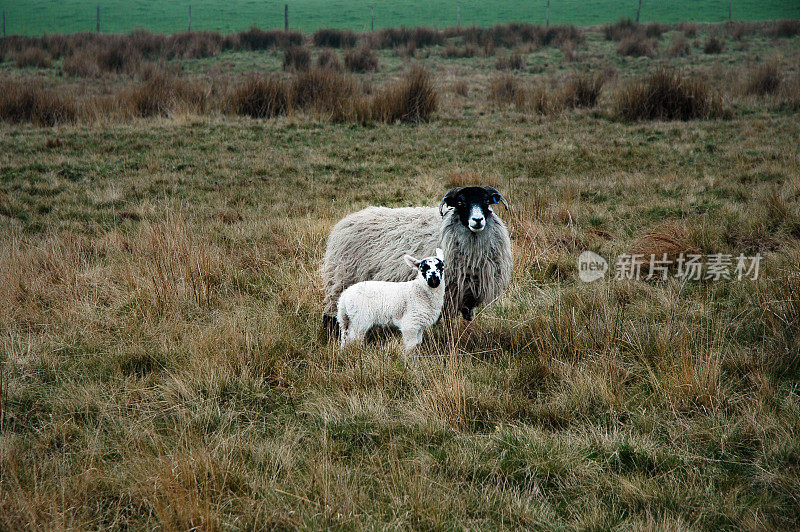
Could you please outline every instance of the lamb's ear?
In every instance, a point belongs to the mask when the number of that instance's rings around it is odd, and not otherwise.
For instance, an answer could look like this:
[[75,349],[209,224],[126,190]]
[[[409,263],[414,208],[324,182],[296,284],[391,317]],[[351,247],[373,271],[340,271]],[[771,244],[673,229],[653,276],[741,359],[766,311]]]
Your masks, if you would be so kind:
[[407,254],[403,256],[403,258],[406,263],[410,267],[414,269],[418,269],[419,261],[413,257]]
[[439,212],[442,217],[444,216],[443,207],[446,205],[450,207],[454,207],[455,197],[459,194],[463,187],[456,187],[447,192],[447,193],[442,200],[439,207]]
[[502,203],[507,211],[509,207],[506,201],[498,190],[493,187],[489,186],[482,187],[489,193],[490,203],[494,204],[498,203]]
[[444,256],[443,251],[441,248],[436,248],[435,253],[435,255],[438,259],[443,260],[444,260]]

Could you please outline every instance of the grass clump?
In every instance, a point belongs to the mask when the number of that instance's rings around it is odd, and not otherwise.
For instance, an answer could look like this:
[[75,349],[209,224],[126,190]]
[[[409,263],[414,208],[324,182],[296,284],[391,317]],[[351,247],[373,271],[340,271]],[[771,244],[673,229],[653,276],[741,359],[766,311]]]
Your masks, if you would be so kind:
[[315,47],[331,47],[338,48],[355,46],[358,40],[357,36],[353,31],[328,28],[318,30],[312,34],[312,41]]
[[666,51],[667,57],[673,58],[690,56],[692,52],[691,46],[685,36],[680,34],[675,34],[673,37],[672,43]]
[[52,58],[50,54],[41,48],[35,47],[30,47],[20,52],[16,55],[14,63],[17,68],[31,67],[42,68],[50,68],[52,65]]
[[562,88],[558,98],[558,105],[562,108],[590,108],[596,106],[604,83],[603,75],[577,74],[568,79]]
[[645,56],[650,57],[654,55],[654,49],[656,45],[654,40],[646,38],[640,34],[636,33],[624,37],[617,46],[617,52],[621,55],[625,56],[640,57]]
[[410,123],[427,122],[437,110],[439,101],[438,94],[434,86],[429,72],[420,66],[414,66],[398,81],[384,88],[375,97],[373,104],[374,116],[377,120],[388,123],[392,123],[397,121]]
[[44,89],[38,84],[30,82],[22,83],[11,81],[5,81],[0,84],[0,119],[15,124],[27,122],[42,126],[52,126],[73,121],[77,114],[77,106],[74,98],[71,94]]
[[291,46],[285,50],[282,68],[285,71],[301,71],[306,70],[310,67],[311,59],[310,52],[307,48],[300,46]]
[[288,112],[290,103],[290,90],[286,82],[273,76],[252,76],[235,88],[230,98],[232,110],[236,114],[248,116],[254,118],[271,118]]
[[127,92],[123,96],[134,115],[142,117],[166,116],[179,108],[188,111],[200,113],[204,110],[205,102],[205,92],[195,84],[171,75],[166,72],[157,72],[139,86]]
[[497,59],[494,66],[498,70],[520,70],[524,68],[525,64],[525,59],[522,54],[518,52],[515,52],[510,54],[501,54]]
[[316,62],[317,68],[330,69],[339,72],[343,70],[342,64],[336,52],[329,48],[325,48],[318,56]]
[[745,89],[746,94],[758,95],[761,96],[777,92],[781,84],[782,79],[779,66],[777,62],[773,60],[762,64],[752,69],[748,74]]
[[705,42],[703,46],[703,51],[707,54],[717,54],[721,53],[725,50],[726,46],[725,41],[715,36],[710,36]]
[[703,82],[689,79],[677,72],[665,69],[659,69],[645,78],[631,83],[617,93],[614,105],[616,115],[625,120],[689,120],[716,117],[722,114],[721,104],[718,97]]
[[377,70],[379,62],[377,56],[372,49],[366,46],[362,46],[357,49],[348,50],[345,54],[344,59],[345,66],[349,72],[371,72]]

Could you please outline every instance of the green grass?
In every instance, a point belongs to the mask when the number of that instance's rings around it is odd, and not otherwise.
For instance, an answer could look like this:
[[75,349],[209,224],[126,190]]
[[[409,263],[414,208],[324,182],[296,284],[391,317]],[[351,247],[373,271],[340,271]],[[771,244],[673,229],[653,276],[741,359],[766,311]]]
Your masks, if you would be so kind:
[[[613,68],[596,108],[539,114],[488,101],[494,58],[443,59],[435,46],[411,60],[381,50],[381,71],[358,76],[363,83],[384,83],[417,61],[431,69],[442,101],[433,121],[415,126],[333,124],[312,114],[257,121],[216,112],[145,119],[104,117],[46,128],[0,122],[0,529],[388,529],[797,529],[800,525],[800,303],[800,120],[782,92],[764,97],[742,94],[748,71],[764,57],[775,57],[786,87],[796,87],[800,40],[750,36],[712,57],[693,44],[690,58],[621,58],[599,34],[591,32],[570,63],[554,48],[525,51],[526,70],[514,73],[521,83],[557,91],[568,74]],[[497,210],[510,227],[515,259],[513,283],[499,302],[479,315],[472,327],[438,325],[426,334],[417,364],[403,356],[396,334],[379,335],[362,350],[342,352],[319,331],[323,298],[317,273],[330,229],[342,216],[368,205],[435,205],[450,186],[470,175],[503,191],[514,213]],[[705,253],[762,253],[764,260],[758,281],[678,282],[579,281],[574,260],[585,248],[609,257],[659,246],[666,239]],[[660,66],[673,66],[721,91],[730,118],[681,122],[619,122],[609,112],[615,92],[628,81]],[[280,70],[280,52],[235,53],[181,62],[184,77],[218,80],[214,71]],[[125,73],[84,80],[59,75],[59,67],[17,69],[7,59],[2,75],[83,93],[133,83]],[[468,97],[452,89],[465,82]]]
[[[82,0],[25,0],[18,2],[1,0],[0,7],[6,10],[8,34],[40,35],[44,33],[70,33],[95,30],[97,4],[101,10],[101,26],[103,32],[127,32],[135,28],[145,28],[155,32],[183,32],[188,26],[188,5],[192,3],[192,29],[226,32],[245,29],[254,25],[264,28],[284,28],[284,1],[265,1],[225,2],[217,0],[205,0],[196,3],[162,2],[151,0],[124,2],[117,0],[86,1]],[[545,24],[546,1],[525,2],[495,0],[490,2],[450,0],[435,3],[405,0],[375,2],[375,28],[401,26],[455,26],[457,6],[461,6],[461,24],[485,26],[516,21]],[[360,31],[368,30],[370,22],[369,3],[351,1],[333,2],[318,0],[299,0],[289,2],[291,28],[309,31],[324,27],[350,28]],[[637,1],[622,2],[615,0],[570,0],[551,2],[550,24],[597,25],[626,17],[635,18]],[[720,22],[728,19],[728,2],[724,0],[678,0],[669,2],[646,0],[642,6],[641,21],[676,22],[690,20],[705,22]],[[738,0],[733,3],[733,20],[759,20],[789,18],[800,18],[800,4],[787,0]]]

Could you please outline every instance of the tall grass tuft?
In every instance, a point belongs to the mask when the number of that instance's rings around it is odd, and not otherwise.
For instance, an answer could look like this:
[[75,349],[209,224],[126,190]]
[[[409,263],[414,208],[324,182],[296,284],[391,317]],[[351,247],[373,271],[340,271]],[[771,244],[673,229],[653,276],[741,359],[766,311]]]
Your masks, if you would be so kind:
[[241,83],[234,89],[230,98],[231,106],[234,113],[255,118],[271,118],[288,112],[290,103],[290,90],[286,82],[273,76],[252,76],[245,81]]
[[171,75],[165,72],[158,72],[135,88],[126,92],[123,96],[133,113],[139,117],[166,116],[180,108],[187,111],[201,112],[205,109],[206,97],[205,93],[200,87],[193,83]]
[[614,104],[616,115],[625,120],[687,120],[722,116],[722,107],[718,96],[711,91],[704,82],[687,79],[679,73],[664,69],[659,69],[645,78],[633,82],[618,92]]
[[349,47],[354,47],[358,40],[357,35],[352,31],[338,29],[326,28],[315,31],[312,36],[312,41],[315,47],[332,47],[336,48]]
[[291,46],[284,52],[283,67],[283,71],[300,71],[307,70],[310,66],[311,61],[310,57],[310,53],[307,48],[300,46]]
[[366,72],[377,71],[379,62],[376,54],[367,46],[362,46],[357,49],[348,50],[345,54],[344,59],[345,67],[352,72]]
[[778,63],[774,60],[770,60],[752,69],[748,74],[745,89],[746,94],[763,95],[775,93],[779,89],[782,80]]
[[378,120],[388,123],[399,121],[412,123],[427,122],[438,108],[438,95],[428,71],[421,67],[415,65],[404,75],[402,79],[383,88],[375,97],[373,104],[374,117]]
[[50,126],[73,121],[77,114],[77,106],[73,95],[44,89],[39,84],[29,83],[20,83],[12,81],[0,82],[0,119],[12,123],[21,123],[28,122],[43,126]]
[[15,66],[18,68],[30,67],[45,68],[50,68],[52,65],[52,58],[50,54],[42,48],[34,47],[29,47],[17,54],[15,58]]

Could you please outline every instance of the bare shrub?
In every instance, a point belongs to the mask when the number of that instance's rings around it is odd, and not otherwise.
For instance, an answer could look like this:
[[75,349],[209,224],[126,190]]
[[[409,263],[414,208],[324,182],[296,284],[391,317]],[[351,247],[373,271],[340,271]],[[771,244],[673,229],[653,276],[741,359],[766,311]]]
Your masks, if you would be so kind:
[[505,104],[514,103],[520,93],[521,89],[520,83],[516,77],[510,74],[502,74],[492,79],[490,83],[489,94],[490,99],[498,103]]
[[604,81],[602,75],[580,74],[576,74],[567,80],[560,92],[557,98],[557,104],[563,108],[587,108],[596,106]]
[[784,19],[774,23],[768,28],[767,33],[773,37],[778,38],[790,38],[800,34],[800,20],[794,19]]
[[722,112],[719,97],[711,92],[707,85],[699,81],[687,79],[680,74],[669,70],[660,69],[643,79],[631,83],[617,93],[614,105],[616,114],[624,120],[687,120],[720,116]]
[[345,54],[344,58],[345,66],[350,72],[368,72],[377,70],[378,66],[378,59],[375,53],[369,48],[365,46],[361,46],[360,48],[348,50]]
[[720,53],[724,51],[726,47],[725,42],[721,39],[714,36],[710,36],[705,42],[703,46],[703,51],[707,54],[716,54]]
[[666,55],[673,58],[690,56],[692,52],[691,47],[687,39],[682,34],[675,34],[671,45],[666,51]]
[[428,121],[438,107],[438,95],[427,70],[418,66],[414,66],[404,75],[402,79],[383,88],[375,97],[373,104],[374,117],[382,122],[391,123],[398,121],[415,123]]
[[336,48],[349,47],[353,47],[357,43],[358,37],[353,31],[328,28],[315,31],[312,36],[312,41],[315,47],[332,47]]
[[50,54],[42,48],[30,47],[18,53],[15,58],[15,66],[18,68],[30,67],[45,68],[50,68],[52,65],[52,58]]
[[617,51],[620,55],[636,57],[646,56],[650,57],[654,55],[655,40],[650,39],[646,39],[640,34],[632,34],[622,39],[617,47]]
[[762,95],[771,94],[777,92],[781,84],[781,77],[779,65],[776,60],[771,60],[752,69],[748,74],[745,89],[746,94]]
[[310,65],[310,53],[307,48],[300,46],[291,46],[284,52],[283,67],[283,71],[298,71],[307,70]]
[[515,52],[507,55],[505,54],[500,55],[495,62],[495,68],[499,70],[519,70],[525,67],[525,58],[519,53]]
[[181,105],[190,110],[199,112],[204,109],[205,101],[205,93],[196,85],[163,72],[153,76],[133,89],[125,92],[122,97],[135,115],[143,117],[160,116],[167,116]]
[[37,125],[50,126],[72,121],[76,118],[76,104],[73,96],[58,92],[43,89],[40,85],[32,83],[20,83],[7,81],[0,83],[0,119],[12,123],[30,122]]
[[287,113],[289,109],[290,97],[290,91],[287,83],[275,77],[252,76],[235,88],[230,99],[232,109],[235,114],[249,116],[255,118],[269,118]]
[[337,55],[332,49],[326,48],[317,57],[316,65],[318,68],[329,69],[339,72],[343,70],[342,64]]

